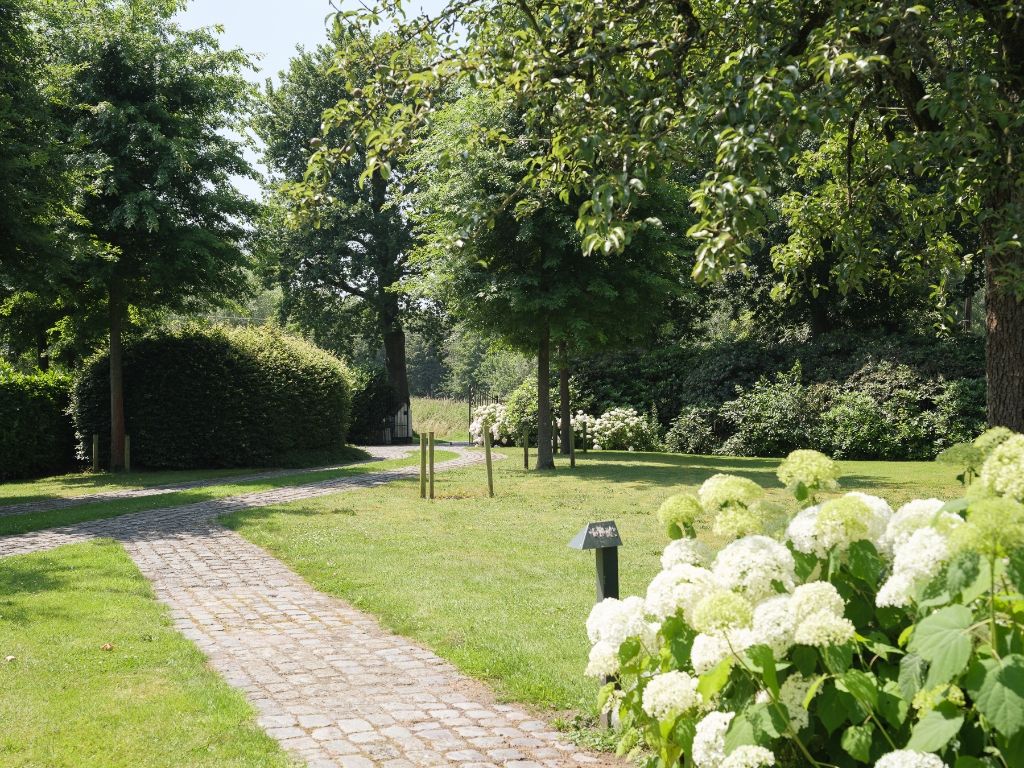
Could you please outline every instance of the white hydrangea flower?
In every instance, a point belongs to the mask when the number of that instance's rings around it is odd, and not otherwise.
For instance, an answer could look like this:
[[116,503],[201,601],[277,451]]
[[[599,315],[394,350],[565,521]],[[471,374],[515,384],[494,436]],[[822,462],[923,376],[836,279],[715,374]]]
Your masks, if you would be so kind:
[[618,648],[608,641],[599,641],[591,648],[585,674],[592,677],[603,678],[615,675],[619,669]]
[[828,551],[819,551],[819,544],[817,536],[817,521],[820,505],[814,505],[803,510],[796,514],[787,526],[786,533],[786,539],[791,542],[796,550],[805,554],[815,554],[823,557]]
[[626,639],[632,637],[639,637],[648,644],[652,626],[645,619],[644,600],[634,596],[621,601],[614,598],[607,598],[594,606],[586,622],[587,633],[592,645],[603,641],[609,643],[617,650]]
[[790,521],[786,535],[798,551],[823,557],[834,548],[844,551],[857,540],[867,540],[879,547],[892,514],[891,508],[884,499],[859,492],[851,492],[842,496],[808,508],[799,513]]
[[788,488],[795,488],[799,483],[803,483],[807,488],[825,491],[833,491],[838,489],[838,481],[840,470],[837,463],[825,455],[817,451],[805,449],[799,449],[791,452],[777,469],[777,477]]
[[691,649],[690,662],[694,670],[698,675],[703,674],[711,670],[728,657],[741,652],[755,644],[753,631],[742,629],[714,635],[702,633],[696,635]]
[[691,759],[697,768],[718,768],[725,756],[725,747],[724,738],[730,724],[735,715],[735,712],[725,712],[713,711],[700,720],[696,725],[691,754]]
[[812,614],[798,624],[794,632],[794,640],[797,644],[821,647],[844,644],[854,638],[855,628],[852,622],[845,618],[828,613],[823,612]]
[[738,747],[721,762],[719,768],[764,768],[775,765],[775,754],[763,747],[752,745],[743,745]]
[[911,750],[898,750],[884,755],[875,763],[875,768],[945,768],[945,764],[938,755]]
[[880,550],[891,554],[917,530],[924,527],[932,527],[947,535],[954,528],[962,524],[963,520],[954,513],[940,511],[945,502],[934,498],[912,500],[899,508],[892,516],[880,541]]
[[1014,434],[993,449],[983,463],[978,479],[980,486],[991,494],[1010,497],[1018,501],[1024,502],[1024,435]]
[[706,510],[711,511],[720,509],[728,505],[737,504],[744,506],[748,506],[763,497],[765,492],[757,483],[747,478],[722,473],[718,473],[705,480],[698,490],[698,497]]
[[769,646],[777,659],[787,652],[793,643],[793,634],[796,627],[790,605],[790,599],[788,595],[781,595],[766,600],[755,606],[753,617],[752,635],[756,638],[758,643]]
[[884,583],[876,595],[876,606],[881,607],[905,607],[911,603],[916,593],[916,582],[908,573],[893,573]]
[[854,624],[844,617],[845,603],[835,587],[830,582],[813,582],[796,587],[790,599],[790,608],[794,623],[794,633],[793,638],[795,643],[820,647],[844,643],[853,638],[855,631]]
[[702,700],[697,690],[698,679],[684,672],[673,670],[653,677],[645,686],[642,696],[642,708],[650,716],[659,720],[664,720],[697,708]]
[[681,609],[686,617],[692,615],[692,609],[704,595],[715,589],[715,580],[711,572],[707,569],[691,565],[681,564],[661,572],[653,579],[648,588],[645,603],[647,614],[660,620],[676,614]]
[[814,678],[808,677],[799,674],[795,674],[787,678],[780,687],[779,698],[780,703],[784,705],[790,717],[794,730],[798,731],[808,726],[810,721],[808,710],[804,708],[803,702],[814,683]]
[[711,552],[710,548],[704,543],[692,538],[681,538],[670,542],[662,554],[661,561],[663,569],[668,570],[678,565],[689,565],[703,567],[707,565]]
[[785,546],[766,536],[755,535],[742,538],[730,544],[717,554],[711,569],[716,579],[723,588],[737,590],[753,601],[759,601],[777,593],[776,582],[787,591],[793,589],[795,578],[795,564],[793,556]]
[[950,556],[950,548],[946,538],[933,527],[925,527],[917,530],[896,547],[895,551],[892,574],[876,595],[876,604],[880,606],[904,607],[911,602],[918,589],[934,577],[941,569]]

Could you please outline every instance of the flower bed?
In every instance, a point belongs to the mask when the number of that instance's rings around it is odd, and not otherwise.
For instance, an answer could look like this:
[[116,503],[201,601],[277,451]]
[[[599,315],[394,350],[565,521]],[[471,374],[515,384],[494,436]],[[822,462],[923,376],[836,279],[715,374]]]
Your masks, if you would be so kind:
[[977,768],[1024,764],[1024,435],[992,429],[972,444],[952,449],[946,459],[964,464],[965,498],[947,502],[936,499],[914,500],[894,511],[884,499],[856,492],[838,495],[839,467],[814,451],[794,451],[779,468],[778,476],[796,498],[796,513],[766,501],[764,489],[746,478],[724,475],[711,476],[695,494],[682,494],[669,498],[657,513],[671,540],[645,596],[603,601],[595,607],[586,625],[592,648],[587,668],[589,675],[615,679],[602,688],[601,705],[616,710],[622,727],[619,752],[647,755],[647,765],[728,768],[877,765],[883,768]]

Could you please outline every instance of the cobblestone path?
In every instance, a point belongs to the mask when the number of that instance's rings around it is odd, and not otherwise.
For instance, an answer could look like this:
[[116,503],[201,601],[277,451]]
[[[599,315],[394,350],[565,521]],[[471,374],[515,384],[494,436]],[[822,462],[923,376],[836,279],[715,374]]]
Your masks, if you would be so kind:
[[0,506],[0,517],[56,510],[121,499],[154,496],[186,490],[293,475],[305,472],[327,471],[374,461],[399,458],[415,450],[409,446],[374,446],[362,448],[371,455],[370,459],[331,466],[312,468],[296,468],[271,470],[248,475],[227,476],[140,488],[130,488],[58,498],[53,498]]
[[[318,591],[266,551],[218,525],[215,517],[230,512],[373,486],[418,474],[416,466],[112,518],[0,539],[0,557],[42,550],[99,536],[119,540],[154,587],[157,598],[170,607],[175,627],[206,653],[212,666],[232,685],[243,690],[258,711],[259,725],[311,768],[409,768],[431,766],[461,766],[465,768],[542,768],[621,765],[609,757],[588,753],[563,741],[561,735],[517,706],[497,704],[486,686],[465,676],[435,654],[384,630],[374,618]],[[459,458],[437,464],[438,471],[482,461],[482,454],[459,449]]]

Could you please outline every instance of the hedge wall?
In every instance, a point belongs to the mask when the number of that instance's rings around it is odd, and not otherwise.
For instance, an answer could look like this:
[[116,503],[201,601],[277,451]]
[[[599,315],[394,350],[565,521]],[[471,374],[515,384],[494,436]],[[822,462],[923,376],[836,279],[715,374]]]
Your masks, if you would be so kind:
[[69,400],[70,378],[53,372],[21,375],[0,361],[0,481],[59,473],[71,469],[74,464],[74,433],[67,412]]
[[[127,343],[124,355],[126,430],[131,438],[132,466],[156,468],[200,468],[305,464],[329,460],[343,449],[349,432],[351,403],[350,375],[343,363],[324,351],[304,341],[268,328],[194,328],[152,335]],[[100,434],[101,457],[109,457],[109,409],[108,356],[100,353],[87,361],[74,386],[71,409],[82,456],[90,451],[92,433]]]

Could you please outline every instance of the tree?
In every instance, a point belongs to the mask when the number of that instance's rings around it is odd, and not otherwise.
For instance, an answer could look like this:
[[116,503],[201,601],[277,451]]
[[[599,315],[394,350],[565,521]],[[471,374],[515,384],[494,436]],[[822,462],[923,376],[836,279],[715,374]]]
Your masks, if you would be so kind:
[[110,2],[50,4],[47,32],[58,62],[70,75],[67,81],[68,118],[71,159],[88,183],[75,202],[81,228],[91,243],[72,263],[74,277],[105,298],[110,358],[111,428],[111,470],[123,469],[125,424],[122,364],[122,334],[130,313],[158,309],[192,311],[247,288],[246,258],[242,249],[246,221],[255,208],[233,185],[231,176],[254,176],[238,141],[227,134],[247,107],[251,92],[242,75],[251,65],[249,56],[237,50],[222,50],[210,30],[183,30],[170,20],[179,3],[144,0]]
[[673,251],[653,243],[627,249],[621,254],[583,252],[574,225],[574,209],[549,189],[525,186],[527,147],[534,140],[519,117],[499,109],[488,94],[471,90],[442,111],[414,157],[419,174],[412,204],[419,222],[417,233],[424,241],[417,257],[424,263],[422,282],[432,296],[442,297],[455,315],[521,349],[533,349],[537,357],[538,405],[538,469],[552,469],[551,365],[553,346],[562,351],[557,360],[564,365],[566,345],[605,345],[649,324],[675,284]]
[[[942,297],[949,282],[968,281],[972,260],[985,262],[990,423],[1024,429],[1024,258],[1019,244],[1024,133],[1024,9],[1015,0],[796,0],[789,2],[572,3],[561,0],[460,1],[437,16],[398,20],[397,37],[416,36],[429,51],[426,65],[382,71],[379,85],[337,108],[351,115],[372,105],[378,91],[406,84],[407,101],[384,123],[365,124],[369,168],[381,146],[393,151],[414,138],[435,117],[431,93],[467,73],[520,105],[532,130],[550,140],[531,146],[530,179],[584,197],[576,218],[585,251],[623,249],[646,224],[635,212],[652,175],[667,166],[685,166],[704,155],[713,158],[692,201],[699,219],[689,231],[698,244],[694,275],[707,282],[744,267],[774,221],[785,221],[791,236],[772,254],[782,286],[827,281],[847,292],[927,278]],[[399,0],[348,14],[368,23],[398,14]]]
[[[371,175],[365,184],[360,178],[361,165],[334,166],[323,175],[323,184],[315,200],[297,199],[291,194],[294,186],[305,178],[309,157],[321,142],[331,146],[354,141],[346,131],[334,128],[320,135],[324,113],[366,79],[365,65],[347,68],[342,76],[331,70],[338,51],[333,43],[309,52],[300,50],[281,77],[280,87],[269,86],[256,127],[265,144],[265,161],[275,177],[271,203],[278,208],[278,225],[263,227],[260,249],[264,262],[285,293],[285,309],[302,306],[307,313],[331,313],[342,301],[353,300],[366,306],[374,318],[384,350],[385,367],[392,395],[392,410],[409,407],[410,397],[406,358],[405,320],[412,309],[399,286],[411,273],[408,262],[412,229],[399,203],[406,190],[405,175],[397,158]],[[372,39],[354,39],[342,29],[334,35],[340,49],[353,45],[381,46],[384,42]]]

